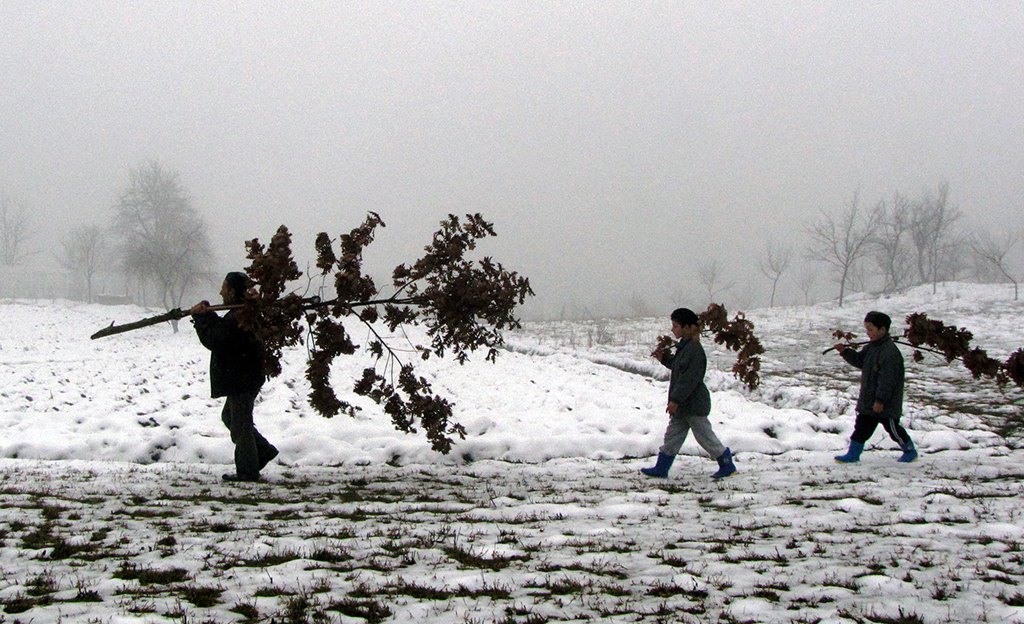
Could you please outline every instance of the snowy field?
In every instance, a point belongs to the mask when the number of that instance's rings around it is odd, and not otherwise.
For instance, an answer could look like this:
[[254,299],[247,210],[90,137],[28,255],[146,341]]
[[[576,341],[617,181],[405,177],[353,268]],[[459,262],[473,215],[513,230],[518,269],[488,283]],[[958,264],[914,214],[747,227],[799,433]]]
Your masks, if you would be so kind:
[[[302,351],[290,352],[283,375],[267,383],[256,408],[257,425],[282,453],[259,484],[224,485],[219,475],[230,470],[231,445],[219,420],[220,402],[208,399],[207,356],[186,321],[176,335],[166,325],[92,341],[87,336],[111,322],[128,322],[156,311],[63,302],[0,301],[0,622],[638,622],[1024,622],[1024,464],[1024,452],[991,432],[994,418],[1020,413],[1024,400],[1018,390],[1004,392],[935,357],[908,367],[907,426],[923,454],[917,464],[897,465],[895,445],[879,430],[857,466],[836,465],[831,456],[846,449],[858,374],[827,349],[835,327],[863,334],[860,320],[868,309],[886,310],[899,328],[905,315],[916,311],[973,330],[978,344],[1000,358],[1024,344],[1022,306],[1005,287],[947,284],[886,298],[853,297],[843,309],[828,305],[749,311],[766,349],[763,386],[748,393],[728,373],[732,355],[709,348],[715,430],[737,455],[738,474],[719,483],[708,478],[716,466],[690,439],[667,480],[649,480],[636,472],[656,454],[665,423],[665,370],[646,356],[659,335],[668,333],[667,319],[532,323],[512,336],[497,363],[428,361],[417,368],[457,404],[456,415],[469,434],[447,457],[435,454],[423,437],[398,434],[372,403],[357,418],[322,419],[307,406]],[[353,356],[335,366],[339,389],[367,363]]]

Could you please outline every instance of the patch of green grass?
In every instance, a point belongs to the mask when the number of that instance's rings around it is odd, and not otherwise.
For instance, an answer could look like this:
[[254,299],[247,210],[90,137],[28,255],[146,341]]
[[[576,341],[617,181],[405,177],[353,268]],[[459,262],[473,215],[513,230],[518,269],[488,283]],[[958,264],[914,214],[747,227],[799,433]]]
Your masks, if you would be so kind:
[[629,540],[619,543],[608,543],[597,540],[575,539],[566,542],[566,546],[573,548],[577,555],[592,553],[611,553],[626,554],[636,552],[639,547],[635,541]]
[[529,559],[529,555],[516,555],[502,556],[498,555],[486,556],[476,554],[469,549],[465,549],[457,545],[442,548],[442,550],[449,558],[465,567],[471,568],[488,569],[494,571],[498,571],[506,568],[516,561],[524,561]]
[[56,578],[52,572],[46,571],[29,578],[26,582],[27,592],[28,596],[37,597],[47,595],[57,592],[59,588]]
[[873,557],[864,565],[867,569],[867,575],[877,575],[884,574],[887,568],[885,564],[878,559]]
[[417,599],[426,600],[433,600],[437,601],[446,600],[457,594],[451,590],[446,588],[437,588],[426,585],[408,581],[399,578],[396,582],[387,585],[386,590],[389,594],[410,596]]
[[348,551],[341,547],[321,547],[314,550],[307,555],[308,559],[325,563],[336,564],[350,561],[354,559],[353,555]]
[[79,586],[76,595],[67,601],[72,602],[102,602],[103,598],[97,591],[85,588],[84,586]]
[[68,510],[67,508],[56,505],[50,505],[44,504],[40,506],[41,514],[46,521],[50,522],[58,520],[63,512]]
[[685,587],[673,582],[666,582],[656,581],[646,592],[649,596],[665,598],[671,598],[677,596],[685,596],[690,599],[696,601],[703,601],[707,599],[709,594],[707,590],[701,589],[695,584],[690,587]]
[[124,508],[113,512],[113,516],[123,516],[135,519],[158,518],[171,518],[180,516],[180,512],[170,509],[162,509],[145,506],[144,507]]
[[304,624],[308,622],[324,622],[328,621],[327,615],[317,600],[306,594],[299,594],[290,597],[285,600],[283,612],[279,613],[280,621],[276,617],[271,620],[275,622],[279,621],[283,624]]
[[254,622],[259,619],[260,613],[254,602],[252,603],[238,603],[228,610],[233,613],[235,613],[243,617],[245,622]]
[[781,599],[780,595],[773,590],[764,588],[756,588],[748,593],[747,596],[756,598],[760,598],[769,602],[778,603]]
[[852,579],[842,579],[838,574],[830,573],[823,579],[822,584],[823,586],[836,587],[856,592],[858,589],[857,583]]
[[29,596],[24,593],[20,593],[10,598],[0,601],[6,613],[13,614],[23,613],[38,606],[44,606],[52,603],[52,598],[48,595],[36,597]]
[[52,534],[53,527],[51,523],[47,522],[40,525],[34,530],[22,536],[21,541],[21,547],[27,550],[40,550],[52,546],[56,538]]
[[1011,596],[1004,594],[999,596],[1000,601],[1009,606],[1016,607],[1024,607],[1024,593],[1017,592]]
[[353,618],[360,618],[364,620],[369,624],[378,624],[391,617],[393,613],[386,605],[376,600],[347,598],[330,604],[325,609],[329,611],[335,611],[345,616]]
[[236,525],[223,522],[210,522],[204,519],[192,526],[192,530],[198,533],[229,533],[239,529]]
[[542,572],[581,572],[596,576],[603,576],[621,580],[628,579],[629,575],[624,568],[613,559],[606,560],[602,559],[586,562],[575,561],[567,563],[539,562],[532,568]]
[[586,580],[580,578],[564,575],[557,578],[547,579],[538,586],[553,595],[559,595],[582,594],[593,588],[594,582],[588,579]]
[[846,609],[839,609],[838,616],[849,618],[857,622],[870,622],[874,624],[925,624],[923,617],[913,612],[906,613],[900,606],[896,615],[889,615],[879,614],[874,612],[860,616]]
[[718,554],[725,554],[728,550],[728,545],[725,541],[721,540],[713,540],[711,544],[707,549],[707,553]]
[[503,519],[504,523],[508,524],[523,525],[562,521],[565,518],[563,514],[549,514],[537,512],[524,512],[517,515],[510,519]]
[[61,537],[57,537],[52,544],[52,548],[46,555],[40,558],[53,561],[75,558],[86,560],[92,560],[107,557],[106,553],[101,553],[95,545],[91,544],[86,544],[72,545]]
[[777,581],[760,583],[755,586],[760,589],[767,589],[779,591],[788,591],[792,588],[789,583]]
[[183,582],[190,578],[190,574],[187,570],[180,568],[156,569],[140,567],[125,561],[118,570],[114,572],[113,577],[123,580],[134,580],[143,585],[162,585]]
[[658,559],[664,564],[674,568],[686,569],[690,562],[685,558],[666,553],[663,551],[660,553],[653,553],[649,556]]
[[299,520],[305,517],[304,516],[301,510],[296,508],[297,509],[280,509],[272,511],[266,514],[265,518],[269,521],[280,521]]
[[229,508],[240,506],[256,507],[267,504],[287,503],[292,501],[283,501],[272,498],[265,497],[255,493],[249,494],[232,490],[221,495],[209,493],[204,495],[194,495],[187,498],[183,497],[166,497],[167,501],[179,500],[193,504],[200,503],[220,503]]
[[749,549],[737,555],[728,556],[723,558],[724,562],[731,563],[753,562],[764,561],[775,563],[776,565],[783,566],[789,563],[789,557],[780,552],[777,547],[773,553],[755,552]]
[[536,613],[525,607],[512,606],[514,607],[507,607],[505,611],[505,617],[496,621],[496,624],[545,624],[551,620],[547,617]]
[[955,585],[951,585],[946,583],[937,583],[930,592],[931,598],[937,601],[945,601],[955,596],[960,587]]
[[280,550],[270,551],[260,556],[242,561],[242,565],[253,567],[272,567],[280,564],[305,558],[304,554],[297,549],[291,548],[285,548]]
[[358,507],[350,511],[333,509],[325,512],[324,517],[331,519],[345,520],[351,522],[362,522],[368,520],[372,515],[363,509]]
[[188,585],[178,589],[177,594],[195,606],[201,608],[207,608],[215,606],[220,603],[220,598],[225,590],[221,587],[194,585]]
[[274,597],[291,596],[296,594],[295,591],[276,585],[272,585],[268,586],[262,586],[257,588],[254,592],[254,597]]
[[471,588],[461,585],[453,592],[456,597],[472,598],[487,597],[495,600],[511,598],[512,592],[511,588],[497,583],[491,584],[485,582],[480,588]]
[[327,539],[342,540],[355,538],[358,534],[355,530],[349,527],[339,527],[328,530],[316,528],[304,536],[308,539],[325,538]]

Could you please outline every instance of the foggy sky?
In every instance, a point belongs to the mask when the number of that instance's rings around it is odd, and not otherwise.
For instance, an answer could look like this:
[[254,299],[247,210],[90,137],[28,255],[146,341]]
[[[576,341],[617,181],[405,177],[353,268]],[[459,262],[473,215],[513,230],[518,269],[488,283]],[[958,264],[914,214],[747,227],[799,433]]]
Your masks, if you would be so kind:
[[803,245],[802,225],[821,210],[838,210],[857,192],[866,206],[897,191],[916,198],[948,181],[952,200],[977,227],[1024,226],[1024,2],[994,2],[92,2],[0,0],[0,186],[36,211],[39,241],[60,239],[73,224],[109,219],[131,169],[154,159],[177,173],[212,230],[221,269],[244,266],[244,240],[267,240],[282,222],[293,230],[297,253],[311,253],[315,232],[341,233],[359,224],[368,209],[379,212],[386,222],[368,260],[385,275],[398,262],[411,262],[447,213],[483,212],[500,234],[481,250],[531,278],[538,295],[533,310],[556,314],[562,307],[614,312],[633,295],[660,307],[705,307],[695,267],[719,260],[743,305],[765,305],[767,282],[756,269],[766,238]]

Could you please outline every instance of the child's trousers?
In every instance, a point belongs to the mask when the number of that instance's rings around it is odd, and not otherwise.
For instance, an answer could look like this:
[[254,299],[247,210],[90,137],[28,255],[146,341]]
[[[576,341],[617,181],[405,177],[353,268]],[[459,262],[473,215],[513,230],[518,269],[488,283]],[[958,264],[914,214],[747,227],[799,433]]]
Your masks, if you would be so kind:
[[671,415],[660,452],[670,456],[676,456],[685,441],[689,432],[692,431],[697,443],[715,460],[724,453],[725,448],[713,431],[709,418],[705,416],[691,416]]
[[877,426],[881,424],[892,440],[896,442],[901,448],[905,448],[908,444],[912,445],[912,441],[906,429],[901,426],[899,419],[881,415],[857,413],[854,432],[850,438],[855,442],[866,443],[876,431]]

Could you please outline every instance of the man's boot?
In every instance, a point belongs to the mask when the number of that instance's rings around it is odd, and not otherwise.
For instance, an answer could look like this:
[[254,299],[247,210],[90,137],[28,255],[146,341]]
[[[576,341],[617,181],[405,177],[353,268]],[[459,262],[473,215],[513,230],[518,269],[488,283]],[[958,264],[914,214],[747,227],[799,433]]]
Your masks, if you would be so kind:
[[259,454],[259,470],[262,471],[272,460],[278,456],[279,451],[275,446],[271,445],[264,455],[263,453]]

